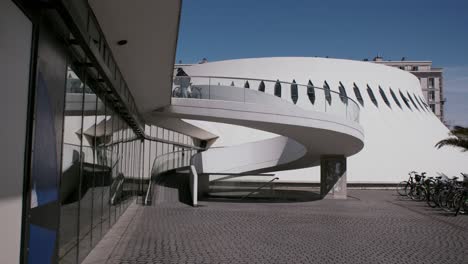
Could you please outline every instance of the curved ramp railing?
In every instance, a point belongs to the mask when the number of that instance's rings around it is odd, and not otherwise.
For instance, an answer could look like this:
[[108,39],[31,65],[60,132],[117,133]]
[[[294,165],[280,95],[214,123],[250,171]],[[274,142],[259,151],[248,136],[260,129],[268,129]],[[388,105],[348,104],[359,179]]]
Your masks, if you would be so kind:
[[187,155],[190,156],[194,155],[193,150],[182,150],[180,151],[171,152],[160,155],[155,158],[148,183],[147,189],[144,201],[144,205],[150,205],[153,197],[153,184],[157,182],[158,178],[162,173],[179,168],[186,167],[190,165],[190,158],[187,158]]
[[296,104],[300,101],[307,100],[310,105],[306,109],[340,116],[352,121],[359,122],[360,105],[351,98],[347,96],[345,88],[340,89],[341,93],[331,90],[329,85],[325,82],[323,87],[318,87],[310,82],[306,85],[293,82],[288,82],[262,79],[244,78],[213,76],[174,76],[172,96],[178,98],[205,99],[211,100],[232,101],[248,103],[263,104],[269,101],[263,96],[266,94],[278,97],[291,103]]

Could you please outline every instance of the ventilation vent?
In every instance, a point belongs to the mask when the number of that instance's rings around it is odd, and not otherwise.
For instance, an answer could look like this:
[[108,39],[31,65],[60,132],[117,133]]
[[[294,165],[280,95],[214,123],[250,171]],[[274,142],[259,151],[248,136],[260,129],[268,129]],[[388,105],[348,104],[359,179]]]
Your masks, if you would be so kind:
[[316,96],[315,97],[315,92],[314,87],[311,81],[309,80],[308,84],[307,85],[307,94],[311,103],[314,105]]
[[281,85],[279,81],[280,80],[277,80],[274,87],[274,95],[278,97],[281,97]]
[[378,107],[378,103],[374,94],[372,90],[368,84],[367,86],[367,90],[369,97],[374,104],[374,105]]
[[339,88],[340,96],[341,101],[345,104],[348,104],[348,99],[345,87],[344,86],[341,82],[340,80],[339,84]]
[[390,93],[395,102],[398,106],[401,110],[402,108],[402,107],[395,94],[391,88],[390,89]]
[[259,85],[258,91],[259,90],[261,92],[265,92],[265,85],[264,81],[261,81]]
[[327,82],[328,81],[324,81],[324,85],[323,85],[325,96],[325,100],[329,103],[327,104],[331,105],[332,98],[331,96],[330,87]]
[[364,106],[364,103],[363,98],[360,91],[358,87],[354,82],[353,84],[353,88],[356,98],[361,105]]
[[298,87],[295,80],[293,78],[293,81],[291,85],[291,98],[294,104],[296,104],[298,100]]
[[403,94],[400,89],[399,92],[399,93],[402,99],[406,105],[411,111],[412,109],[410,105],[409,106],[408,100]]
[[415,108],[419,111],[420,111],[416,104],[410,95],[408,91],[407,93],[408,97],[412,103]]
[[385,94],[385,93],[381,87],[380,85],[379,87],[379,91],[386,105],[390,108],[391,108],[390,102],[389,101]]

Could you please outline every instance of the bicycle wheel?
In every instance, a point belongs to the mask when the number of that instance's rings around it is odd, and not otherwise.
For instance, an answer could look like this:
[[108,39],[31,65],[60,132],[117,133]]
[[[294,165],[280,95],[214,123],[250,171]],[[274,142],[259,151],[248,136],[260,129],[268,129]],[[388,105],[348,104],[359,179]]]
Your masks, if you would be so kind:
[[429,207],[434,208],[438,206],[436,199],[435,191],[434,189],[430,189],[429,193],[427,195],[427,202],[428,206],[431,206]]
[[456,216],[461,213],[466,213],[468,210],[468,195],[462,195],[459,199],[455,213],[455,217]]
[[407,196],[408,189],[409,183],[407,181],[403,181],[401,182],[397,185],[397,189],[396,189],[398,194],[401,196]]

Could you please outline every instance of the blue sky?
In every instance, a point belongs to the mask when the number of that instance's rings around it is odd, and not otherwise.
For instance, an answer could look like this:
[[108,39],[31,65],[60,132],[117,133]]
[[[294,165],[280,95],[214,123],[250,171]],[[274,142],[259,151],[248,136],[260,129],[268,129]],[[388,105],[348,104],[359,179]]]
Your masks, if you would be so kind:
[[372,58],[378,54],[382,55],[385,59],[398,60],[405,56],[409,60],[432,60],[435,67],[443,67],[445,72],[446,119],[452,124],[468,125],[468,0],[391,0],[347,0],[308,1],[290,0],[221,0],[184,0],[183,5],[177,53],[177,61],[192,63],[207,57],[208,61],[252,57],[291,56],[312,56],[354,59]]

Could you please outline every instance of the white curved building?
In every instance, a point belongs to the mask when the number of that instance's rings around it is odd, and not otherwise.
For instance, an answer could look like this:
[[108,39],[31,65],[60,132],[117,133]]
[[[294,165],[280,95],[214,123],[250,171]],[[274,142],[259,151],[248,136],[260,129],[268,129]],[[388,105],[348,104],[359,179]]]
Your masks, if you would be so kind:
[[[363,148],[347,155],[347,179],[349,183],[394,183],[407,178],[407,173],[412,170],[426,171],[430,176],[440,171],[452,176],[468,169],[468,155],[453,148],[436,149],[434,145],[440,140],[448,136],[449,131],[430,110],[424,100],[418,79],[409,73],[392,67],[365,62],[339,59],[292,57],[275,57],[231,60],[184,66],[184,71],[192,78],[192,87],[201,87],[202,99],[213,99],[216,90],[232,88],[237,91],[248,83],[249,91],[237,96],[237,99],[214,98],[228,103],[233,100],[244,101],[244,105],[253,104],[264,105],[259,99],[248,101],[253,96],[251,90],[258,90],[261,80],[279,80],[281,84],[281,98],[288,101],[288,105],[306,110],[311,116],[318,112],[324,112],[329,117],[333,115],[342,119],[348,119],[353,113],[352,105],[354,100],[360,106],[359,121],[363,135]],[[203,115],[198,121],[196,115],[178,115],[188,122],[204,129],[218,136],[205,155],[210,162],[203,163],[215,164],[216,171],[233,172],[228,169],[247,153],[234,150],[250,146],[250,150],[257,149],[254,159],[261,153],[254,145],[263,140],[275,138],[282,133],[270,133],[267,128],[263,131],[244,124],[216,118],[209,121]],[[265,166],[258,170],[253,168],[233,170],[237,172],[254,171],[267,172],[274,171],[281,182],[320,182],[320,169],[315,162],[310,162],[308,167],[302,166],[291,167]],[[327,83],[333,93],[330,102],[326,101],[326,90],[314,89],[315,100],[310,99],[306,85],[310,82],[316,87],[323,87]],[[325,142],[316,135],[310,134],[309,142],[320,141],[330,148],[348,143],[329,141]],[[283,84],[293,82],[305,85],[299,86],[297,99],[293,100],[290,86]],[[266,82],[265,94],[275,94],[274,82]],[[282,107],[280,113],[287,114],[296,110],[289,110],[279,103],[276,108]],[[341,100],[347,96],[352,100],[345,102]],[[227,154],[223,155],[223,150],[232,149]],[[302,130],[303,136],[307,137],[307,130]],[[239,180],[250,180],[246,176]],[[275,152],[270,149],[264,153]],[[206,84],[212,88],[203,88]],[[173,104],[180,99],[173,99]],[[328,154],[321,151],[322,156]],[[202,97],[209,93],[208,98]]]

